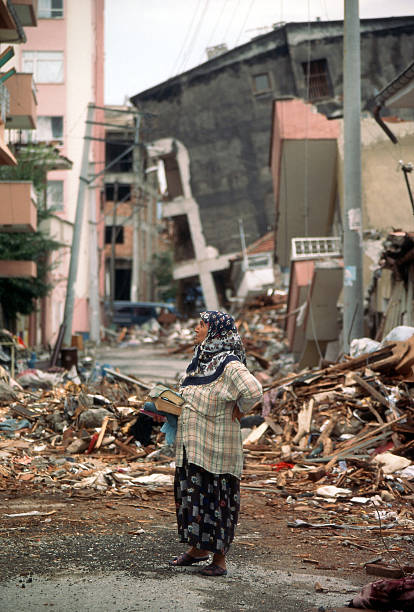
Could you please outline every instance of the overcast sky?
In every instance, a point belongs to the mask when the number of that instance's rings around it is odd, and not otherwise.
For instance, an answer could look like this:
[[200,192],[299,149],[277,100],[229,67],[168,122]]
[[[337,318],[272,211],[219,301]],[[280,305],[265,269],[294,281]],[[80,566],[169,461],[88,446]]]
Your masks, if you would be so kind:
[[[273,24],[283,22],[343,19],[343,0],[106,0],[105,29],[105,104],[123,104],[129,97],[166,80],[207,60],[205,48],[224,43],[230,49],[270,30]],[[414,15],[414,0],[360,0],[360,18]]]

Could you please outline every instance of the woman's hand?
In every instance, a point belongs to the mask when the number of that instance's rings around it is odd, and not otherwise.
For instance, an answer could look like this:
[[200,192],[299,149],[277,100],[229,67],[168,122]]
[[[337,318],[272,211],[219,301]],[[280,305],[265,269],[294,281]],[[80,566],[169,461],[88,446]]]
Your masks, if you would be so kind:
[[238,420],[240,424],[240,419],[242,418],[243,414],[239,409],[237,405],[238,404],[236,404],[233,409],[232,416],[232,420],[234,421]]
[[161,423],[165,422],[163,415],[154,414],[152,418],[153,418],[154,422],[159,423]]

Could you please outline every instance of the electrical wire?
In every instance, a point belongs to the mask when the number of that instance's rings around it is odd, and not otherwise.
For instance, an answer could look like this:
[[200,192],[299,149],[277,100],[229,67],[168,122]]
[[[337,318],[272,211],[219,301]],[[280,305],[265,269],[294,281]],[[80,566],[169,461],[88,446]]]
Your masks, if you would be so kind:
[[[225,9],[228,4],[229,0],[222,0],[222,7],[218,17],[213,28],[209,37],[206,44],[206,50],[210,45],[214,37],[214,35],[220,22],[223,15]],[[200,58],[200,63],[201,63],[204,57],[204,50]]]
[[249,17],[254,4],[255,4],[256,0],[251,0],[251,2],[247,11],[243,24],[241,28],[238,36],[234,44],[236,47],[241,37],[245,27],[246,27],[247,21]]
[[196,38],[202,26],[203,20],[209,5],[209,0],[205,0],[205,4],[190,41],[188,47],[187,53],[185,55],[178,71],[181,72],[185,71],[187,65],[191,55]]
[[201,0],[198,0],[195,10],[191,19],[190,24],[185,35],[183,44],[176,59],[172,68],[171,73],[173,75],[177,74],[177,72],[181,56],[183,54],[187,44],[187,41],[189,37],[194,24],[197,13],[199,8],[201,4]]
[[234,19],[234,17],[237,12],[241,2],[241,0],[238,0],[237,4],[232,14],[225,31],[223,35],[223,41],[225,41],[227,37],[229,31]]

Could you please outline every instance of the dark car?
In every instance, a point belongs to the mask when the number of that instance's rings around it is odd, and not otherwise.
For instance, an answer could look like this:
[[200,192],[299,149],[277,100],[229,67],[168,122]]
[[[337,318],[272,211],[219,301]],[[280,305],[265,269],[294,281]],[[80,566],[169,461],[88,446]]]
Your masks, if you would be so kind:
[[[164,312],[173,314],[179,316],[174,305],[168,303],[146,302],[114,301],[114,315],[112,321],[113,324],[126,327],[136,325],[141,325],[152,319],[156,319]],[[110,308],[108,305],[108,314],[110,314]]]

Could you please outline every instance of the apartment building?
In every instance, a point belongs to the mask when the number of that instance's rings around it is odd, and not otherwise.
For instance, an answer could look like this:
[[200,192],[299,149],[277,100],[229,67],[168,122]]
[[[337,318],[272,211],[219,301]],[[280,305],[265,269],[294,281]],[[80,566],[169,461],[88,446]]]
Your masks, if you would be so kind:
[[[31,75],[17,73],[12,61],[15,54],[14,47],[26,41],[25,28],[36,26],[36,0],[17,0],[12,2],[1,0],[0,6],[0,166],[17,167],[17,159],[8,144],[7,131],[17,126],[32,131],[36,126],[36,102]],[[33,233],[37,227],[37,218],[36,199],[31,181],[17,180],[18,172],[14,174],[3,174],[0,183],[0,231],[10,235]],[[37,274],[36,264],[31,260],[13,259],[13,249],[5,249],[6,239],[0,251],[0,278],[3,282],[2,295],[7,295],[7,282],[11,279],[34,279]],[[2,325],[6,324],[7,318],[1,299],[1,315]]]
[[[42,228],[64,245],[53,257],[50,281],[53,286],[51,294],[43,300],[37,343],[53,344],[63,321],[73,228],[76,211],[83,147],[89,146],[89,176],[103,169],[105,153],[103,125],[94,125],[91,142],[84,139],[88,103],[96,106],[93,121],[103,123],[104,43],[104,0],[39,0],[37,4],[37,27],[26,30],[26,41],[15,50],[17,71],[25,78],[32,74],[36,86],[37,108],[37,127],[28,133],[24,126],[15,125],[12,138],[27,142],[33,141],[53,144],[63,157],[71,161],[71,170],[64,166],[49,172],[47,178],[47,205],[54,212]],[[81,233],[81,239],[72,329],[73,333],[89,334],[91,317],[90,296],[90,287],[98,285],[102,296],[104,279],[98,257],[90,257],[98,228],[98,242],[103,243],[103,226],[99,226],[102,183],[97,180],[87,190]],[[89,264],[90,260],[94,262],[94,269]]]

